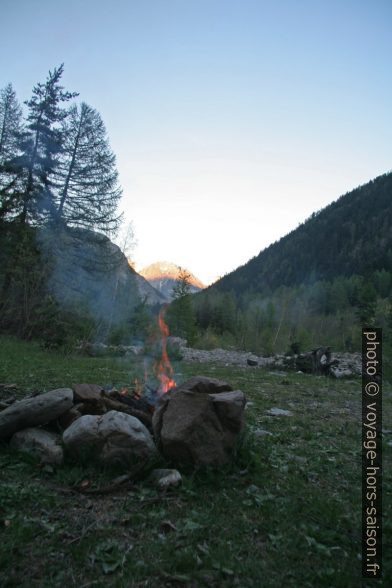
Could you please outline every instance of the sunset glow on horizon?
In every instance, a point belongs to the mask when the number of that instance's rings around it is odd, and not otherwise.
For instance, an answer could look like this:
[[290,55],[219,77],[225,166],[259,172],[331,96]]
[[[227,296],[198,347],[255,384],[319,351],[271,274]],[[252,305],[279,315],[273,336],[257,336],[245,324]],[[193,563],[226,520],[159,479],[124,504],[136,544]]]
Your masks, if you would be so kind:
[[[11,81],[21,102],[29,97],[34,83],[44,80],[50,68],[65,62],[64,87],[81,92],[79,99],[99,110],[105,122],[124,191],[122,206],[127,221],[132,221],[138,243],[133,257],[138,270],[162,258],[187,268],[207,284],[244,263],[305,220],[310,215],[348,191],[391,169],[392,85],[390,74],[392,3],[385,1],[310,2],[205,0],[133,1],[72,1],[62,3],[3,0],[2,5],[3,30],[0,43],[3,60],[0,77],[0,88]],[[16,31],[7,24],[16,21],[23,10],[24,18],[18,29],[19,43],[12,42]]]

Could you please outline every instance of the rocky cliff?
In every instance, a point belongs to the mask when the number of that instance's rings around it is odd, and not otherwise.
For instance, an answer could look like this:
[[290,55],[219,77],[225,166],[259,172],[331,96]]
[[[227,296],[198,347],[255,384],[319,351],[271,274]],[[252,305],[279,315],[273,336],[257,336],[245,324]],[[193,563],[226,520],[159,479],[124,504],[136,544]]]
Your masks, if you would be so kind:
[[97,320],[107,322],[113,325],[120,324],[127,319],[134,308],[144,298],[149,305],[162,304],[164,299],[147,281],[130,267],[126,258],[118,246],[114,244],[104,235],[90,231],[78,229],[55,231],[41,228],[38,233],[38,246],[49,267],[48,288],[60,304],[65,308],[87,313]]

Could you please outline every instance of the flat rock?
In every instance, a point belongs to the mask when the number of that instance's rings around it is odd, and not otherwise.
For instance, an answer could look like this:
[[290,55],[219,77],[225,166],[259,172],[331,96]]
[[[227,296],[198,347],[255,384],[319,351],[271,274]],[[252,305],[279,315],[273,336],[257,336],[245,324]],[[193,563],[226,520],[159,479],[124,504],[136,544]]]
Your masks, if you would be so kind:
[[53,465],[60,465],[63,461],[63,449],[61,445],[61,440],[60,436],[40,428],[28,428],[17,432],[13,435],[10,442],[10,446],[16,450],[30,454],[40,459],[41,463]]
[[107,464],[128,464],[137,458],[146,459],[156,454],[156,449],[151,435],[145,426],[135,417],[112,409],[104,415],[84,415],[74,422],[63,432],[63,442],[69,452],[77,457],[82,457],[92,456]]
[[47,423],[57,418],[72,407],[73,403],[73,391],[69,388],[61,388],[30,398],[16,402],[9,407],[0,412],[0,438],[5,438],[9,437],[14,433],[20,430]]
[[233,389],[229,384],[223,381],[217,379],[204,376],[194,376],[189,379],[182,384],[176,389],[181,390],[187,390],[192,392],[201,393],[209,393],[211,394],[232,391]]
[[73,384],[74,395],[74,399],[75,403],[82,402],[98,402],[102,399],[103,389],[99,385],[93,384]]
[[293,413],[291,411],[282,409],[275,407],[272,408],[266,411],[266,414],[273,416],[292,416]]

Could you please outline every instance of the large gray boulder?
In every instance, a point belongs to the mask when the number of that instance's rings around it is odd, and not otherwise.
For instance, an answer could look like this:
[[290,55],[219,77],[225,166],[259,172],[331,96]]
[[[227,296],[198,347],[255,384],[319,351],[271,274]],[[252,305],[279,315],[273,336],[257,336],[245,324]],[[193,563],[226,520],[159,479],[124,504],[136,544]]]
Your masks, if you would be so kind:
[[223,382],[213,380],[210,389],[206,379],[198,383],[192,378],[189,383],[192,390],[185,389],[186,383],[164,395],[158,402],[153,417],[153,430],[159,447],[165,457],[176,463],[190,463],[196,465],[208,465],[217,466],[222,465],[228,461],[236,442],[238,434],[242,430],[244,421],[244,409],[246,400],[242,391],[228,391],[208,393],[208,390],[226,390],[231,387]]
[[204,376],[193,376],[187,380],[177,388],[180,390],[185,390],[193,392],[202,393],[219,393],[223,392],[232,391],[233,389],[229,384],[216,378],[212,378]]
[[60,436],[40,428],[28,428],[17,432],[12,437],[10,443],[11,447],[19,451],[27,453],[36,457],[44,464],[58,465],[63,462],[63,450]]
[[113,410],[103,415],[84,415],[74,422],[63,432],[63,442],[68,451],[73,455],[80,458],[91,456],[107,464],[113,464],[117,463],[126,464],[132,462],[136,459],[148,459],[156,454],[156,449],[151,435],[145,426],[136,418],[127,414]]
[[13,404],[8,408],[0,412],[0,438],[5,438],[9,437],[16,432],[26,428],[45,424],[57,418],[73,406],[73,390],[69,388],[60,388],[34,397],[22,400]]

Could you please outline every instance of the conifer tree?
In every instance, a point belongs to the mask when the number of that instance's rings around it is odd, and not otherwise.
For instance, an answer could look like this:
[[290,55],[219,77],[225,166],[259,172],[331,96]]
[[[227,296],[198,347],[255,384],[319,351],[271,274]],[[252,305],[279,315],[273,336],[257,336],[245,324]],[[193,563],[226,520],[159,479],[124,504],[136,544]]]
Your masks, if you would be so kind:
[[22,112],[15,93],[11,84],[0,90],[0,218],[6,217],[13,213],[17,207],[20,190],[20,176],[18,162],[18,158],[20,155],[20,147],[22,136]]
[[55,215],[53,188],[53,176],[58,164],[58,157],[62,147],[62,135],[60,125],[68,114],[63,104],[79,94],[66,91],[60,84],[60,80],[63,73],[63,64],[49,72],[46,83],[38,83],[33,89],[32,98],[24,103],[28,106],[27,127],[28,132],[23,147],[23,153],[22,165],[26,171],[25,187],[22,200],[22,209],[20,217],[23,224],[30,219],[35,222]]
[[193,308],[190,292],[190,275],[186,270],[179,268],[178,282],[173,288],[173,301],[168,312],[168,318],[172,333],[187,339],[189,343],[192,343],[196,333],[196,323],[195,312]]
[[118,175],[115,162],[115,157],[110,148],[105,127],[100,114],[86,103],[82,103],[79,107],[75,105],[71,107],[68,118],[63,121],[62,127],[63,145],[56,176],[57,197],[56,204],[58,219],[65,224],[85,228],[97,229],[105,233],[116,232],[122,218],[116,212],[122,191],[118,184]]

